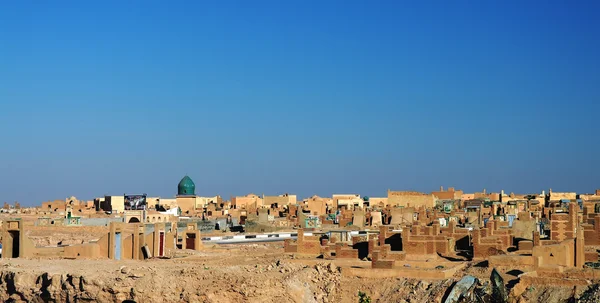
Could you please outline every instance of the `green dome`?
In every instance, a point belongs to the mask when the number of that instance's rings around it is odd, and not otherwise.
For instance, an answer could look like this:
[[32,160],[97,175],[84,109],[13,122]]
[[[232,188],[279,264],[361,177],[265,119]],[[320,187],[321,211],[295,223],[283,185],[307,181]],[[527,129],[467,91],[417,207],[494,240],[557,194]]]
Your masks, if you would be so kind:
[[195,185],[191,178],[187,175],[179,182],[178,187],[178,195],[195,195]]

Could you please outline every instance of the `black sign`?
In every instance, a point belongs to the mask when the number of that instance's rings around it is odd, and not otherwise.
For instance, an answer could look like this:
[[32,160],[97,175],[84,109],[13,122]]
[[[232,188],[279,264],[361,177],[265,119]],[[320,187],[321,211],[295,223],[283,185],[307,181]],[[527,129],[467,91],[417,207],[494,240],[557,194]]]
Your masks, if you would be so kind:
[[125,210],[142,210],[146,209],[146,195],[125,195],[124,198],[124,206]]

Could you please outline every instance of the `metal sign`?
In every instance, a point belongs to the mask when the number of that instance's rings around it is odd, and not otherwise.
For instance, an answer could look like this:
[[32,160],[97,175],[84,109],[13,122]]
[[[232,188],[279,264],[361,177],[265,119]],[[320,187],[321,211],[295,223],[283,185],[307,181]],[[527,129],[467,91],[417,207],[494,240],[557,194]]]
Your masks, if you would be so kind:
[[125,195],[124,198],[124,206],[125,210],[142,210],[146,209],[147,202],[146,199],[146,195],[144,194],[142,195]]

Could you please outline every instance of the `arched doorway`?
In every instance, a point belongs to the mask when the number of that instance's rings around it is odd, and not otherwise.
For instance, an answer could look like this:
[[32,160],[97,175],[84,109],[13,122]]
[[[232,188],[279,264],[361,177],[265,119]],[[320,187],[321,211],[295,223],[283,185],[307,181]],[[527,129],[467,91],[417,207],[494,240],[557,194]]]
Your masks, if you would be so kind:
[[133,217],[127,222],[130,223],[139,223],[140,221],[137,217]]

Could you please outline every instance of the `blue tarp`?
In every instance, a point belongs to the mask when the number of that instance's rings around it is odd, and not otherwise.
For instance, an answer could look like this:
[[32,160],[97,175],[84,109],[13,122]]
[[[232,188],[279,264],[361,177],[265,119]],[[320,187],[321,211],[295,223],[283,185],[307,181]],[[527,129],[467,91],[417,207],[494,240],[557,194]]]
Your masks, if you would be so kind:
[[509,223],[509,227],[512,227],[514,221],[516,217],[515,215],[507,215],[507,220]]
[[472,276],[466,276],[459,280],[452,289],[450,293],[444,303],[455,303],[461,301],[461,299],[465,299],[469,297],[468,293],[478,281],[478,279]]

